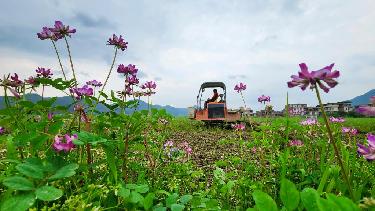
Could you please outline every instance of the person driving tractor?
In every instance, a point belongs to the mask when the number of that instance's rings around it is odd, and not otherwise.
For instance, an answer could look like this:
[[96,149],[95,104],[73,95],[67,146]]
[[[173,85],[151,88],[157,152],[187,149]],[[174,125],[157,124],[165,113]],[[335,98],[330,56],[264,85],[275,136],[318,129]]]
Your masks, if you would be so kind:
[[210,98],[205,101],[204,108],[207,108],[207,104],[210,102],[214,102],[218,99],[219,95],[217,91],[217,89],[213,89],[213,95],[211,99]]

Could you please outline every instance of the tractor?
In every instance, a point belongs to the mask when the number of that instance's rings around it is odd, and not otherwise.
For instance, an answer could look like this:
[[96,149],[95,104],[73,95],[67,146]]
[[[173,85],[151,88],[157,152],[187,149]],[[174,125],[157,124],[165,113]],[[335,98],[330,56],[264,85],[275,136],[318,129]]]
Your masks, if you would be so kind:
[[[190,108],[189,115],[190,118],[208,123],[230,123],[239,122],[241,118],[241,113],[238,111],[234,111],[228,110],[226,102],[226,85],[222,82],[206,82],[201,85],[197,98],[197,104],[195,108]],[[206,88],[221,88],[221,93],[219,89],[218,89],[220,97],[214,102],[208,102],[206,107],[202,107],[202,102],[206,101],[202,99],[202,95]]]

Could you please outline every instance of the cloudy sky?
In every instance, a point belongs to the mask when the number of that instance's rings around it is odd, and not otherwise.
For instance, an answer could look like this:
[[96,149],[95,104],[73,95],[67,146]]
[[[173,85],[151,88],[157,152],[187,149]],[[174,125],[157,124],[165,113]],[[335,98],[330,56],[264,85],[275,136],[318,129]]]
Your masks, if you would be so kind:
[[[262,94],[271,95],[272,104],[279,110],[285,105],[287,91],[291,103],[307,103],[311,105],[317,105],[314,93],[309,90],[303,92],[298,88],[288,89],[286,83],[291,75],[297,73],[299,63],[304,62],[312,69],[317,69],[334,62],[336,69],[340,70],[339,85],[323,96],[325,101],[334,102],[353,98],[375,88],[375,1],[369,0],[321,0],[317,1],[293,0],[150,0],[73,1],[41,0],[8,1],[3,0],[0,3],[0,75],[17,72],[22,78],[35,74],[36,67],[48,67],[53,69],[56,77],[61,77],[57,60],[50,42],[37,39],[36,34],[44,26],[52,26],[56,19],[78,30],[70,40],[75,68],[80,84],[91,79],[104,80],[110,66],[114,51],[106,42],[113,33],[123,35],[128,43],[128,50],[119,54],[116,64],[136,64],[140,70],[141,81],[156,80],[158,86],[156,95],[152,97],[152,102],[156,104],[188,107],[194,104],[200,84],[206,81],[222,81],[226,83],[228,95],[227,99],[230,107],[237,107],[242,105],[241,97],[232,89],[237,82],[245,82],[248,88],[244,93],[246,103],[256,110],[262,107],[257,102],[257,97]],[[115,71],[106,89],[120,90],[123,85],[123,79]],[[63,43],[59,40],[58,47],[63,57],[65,69],[70,69]],[[62,95],[49,89],[47,95]]]

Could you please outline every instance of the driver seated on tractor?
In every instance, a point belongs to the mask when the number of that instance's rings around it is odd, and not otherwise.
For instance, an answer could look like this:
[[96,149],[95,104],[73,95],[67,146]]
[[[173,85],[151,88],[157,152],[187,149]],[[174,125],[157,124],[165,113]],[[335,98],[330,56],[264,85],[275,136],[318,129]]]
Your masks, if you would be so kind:
[[216,102],[217,98],[218,100],[219,95],[217,91],[217,89],[213,89],[213,95],[211,99],[210,98],[205,101],[204,106],[205,110],[207,108],[207,104],[210,102]]

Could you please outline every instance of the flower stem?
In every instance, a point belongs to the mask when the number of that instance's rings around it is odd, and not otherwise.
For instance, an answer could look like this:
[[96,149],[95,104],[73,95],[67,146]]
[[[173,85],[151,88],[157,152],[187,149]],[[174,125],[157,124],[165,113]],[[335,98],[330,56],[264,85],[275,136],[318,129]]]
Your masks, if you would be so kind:
[[75,84],[76,89],[77,87],[77,77],[76,79],[75,71],[73,65],[71,54],[70,47],[66,38],[67,37],[64,37],[66,44],[68,52],[70,63],[73,74],[74,79],[76,83]]
[[44,93],[45,85],[43,83],[42,88],[42,102],[44,99]]
[[[115,52],[111,66],[108,74],[104,83],[101,90],[102,93],[106,85],[111,74],[112,70],[113,69],[117,54],[118,49],[116,48],[115,47]],[[98,101],[100,97],[100,96],[99,94]]]
[[59,53],[56,46],[54,41],[52,39],[52,43],[54,47],[55,51],[56,52],[60,67],[63,74],[65,80],[67,80],[63,67],[61,61],[59,54]]
[[241,97],[243,101],[245,107],[245,111],[247,109],[245,101],[243,96],[242,91],[240,91]]
[[315,87],[316,93],[316,95],[318,99],[320,107],[327,130],[329,139],[333,146],[336,157],[339,164],[343,173],[343,175],[344,179],[347,184],[350,196],[354,201],[354,196],[352,190],[351,184],[348,177],[346,168],[345,167],[343,164],[341,156],[339,150],[335,141],[333,137],[332,131],[329,124],[327,116],[324,110],[318,87]]

